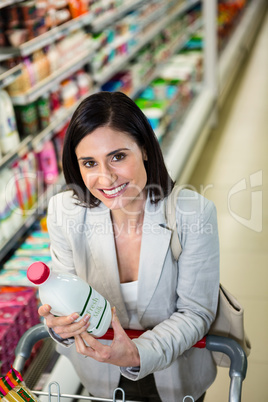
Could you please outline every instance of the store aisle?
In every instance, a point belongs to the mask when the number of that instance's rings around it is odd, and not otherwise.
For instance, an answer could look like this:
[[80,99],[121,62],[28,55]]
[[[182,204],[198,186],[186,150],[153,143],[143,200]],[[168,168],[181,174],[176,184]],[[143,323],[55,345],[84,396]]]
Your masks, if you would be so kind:
[[[266,17],[252,51],[229,97],[227,104],[220,113],[219,124],[212,134],[190,181],[197,190],[215,202],[218,212],[219,231],[221,248],[221,281],[241,302],[245,309],[245,323],[252,345],[252,350],[249,360],[248,374],[243,386],[242,402],[266,402],[268,398],[268,383],[267,379],[268,365],[268,251],[267,243],[268,237],[268,159],[267,154],[268,146],[268,17]],[[229,377],[227,369],[219,369],[216,381],[207,394],[205,402],[228,402]]]

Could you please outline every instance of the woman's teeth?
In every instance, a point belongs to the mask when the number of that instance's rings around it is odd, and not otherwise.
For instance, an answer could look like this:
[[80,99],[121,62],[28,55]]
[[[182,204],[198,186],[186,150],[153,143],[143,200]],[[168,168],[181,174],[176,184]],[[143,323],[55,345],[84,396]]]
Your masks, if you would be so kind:
[[126,183],[112,190],[101,190],[105,193],[104,194],[110,195],[114,195],[122,190],[126,185]]

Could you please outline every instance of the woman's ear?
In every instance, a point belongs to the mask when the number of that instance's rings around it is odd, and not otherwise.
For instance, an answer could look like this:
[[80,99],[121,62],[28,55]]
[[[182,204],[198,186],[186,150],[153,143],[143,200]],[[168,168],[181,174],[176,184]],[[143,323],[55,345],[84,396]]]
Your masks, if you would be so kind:
[[143,147],[142,152],[143,160],[146,161],[148,160],[147,153],[145,149]]

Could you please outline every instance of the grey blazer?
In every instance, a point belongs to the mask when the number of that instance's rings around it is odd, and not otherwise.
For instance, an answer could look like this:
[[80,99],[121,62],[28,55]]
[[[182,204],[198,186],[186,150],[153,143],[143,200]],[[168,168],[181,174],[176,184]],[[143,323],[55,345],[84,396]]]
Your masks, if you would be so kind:
[[[182,252],[178,262],[174,261],[170,247],[171,230],[167,228],[164,216],[164,201],[159,202],[155,207],[147,198],[144,220],[139,267],[138,288],[138,318],[143,328],[148,331],[134,341],[138,348],[141,361],[139,373],[135,373],[130,370],[84,358],[77,353],[74,344],[69,347],[58,345],[58,351],[68,357],[72,362],[83,384],[92,395],[105,398],[111,398],[113,390],[117,387],[121,374],[135,381],[153,372],[161,400],[168,402],[182,401],[185,395],[192,395],[196,400],[211,385],[216,375],[216,369],[209,351],[190,347],[206,334],[215,317],[217,306],[219,282],[219,249],[216,210],[214,204],[195,192],[186,189],[181,191],[177,203],[176,215],[178,231],[182,247]],[[129,319],[121,293],[116,254],[110,211],[102,204],[94,209],[81,207],[69,191],[55,195],[49,202],[47,223],[51,241],[51,249],[53,269],[71,272],[81,277],[106,298],[115,307],[122,326],[128,329]]]

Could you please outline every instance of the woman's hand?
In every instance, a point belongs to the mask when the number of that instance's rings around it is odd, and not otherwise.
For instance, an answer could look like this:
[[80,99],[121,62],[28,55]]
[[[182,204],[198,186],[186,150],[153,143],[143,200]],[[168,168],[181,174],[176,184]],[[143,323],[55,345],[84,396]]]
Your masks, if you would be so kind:
[[74,313],[68,316],[56,317],[50,313],[51,307],[47,304],[43,304],[45,305],[40,306],[38,310],[39,315],[45,318],[46,322],[46,325],[50,328],[58,335],[63,339],[74,337],[86,331],[89,325],[90,315],[87,314],[77,322],[74,321],[79,318],[79,313]]
[[75,341],[77,352],[87,357],[90,357],[100,362],[104,362],[123,367],[138,366],[140,365],[140,359],[137,347],[126,334],[119,321],[114,308],[112,310],[112,325],[114,332],[114,338],[111,345],[104,345],[95,338],[85,331],[80,334],[75,336]]

